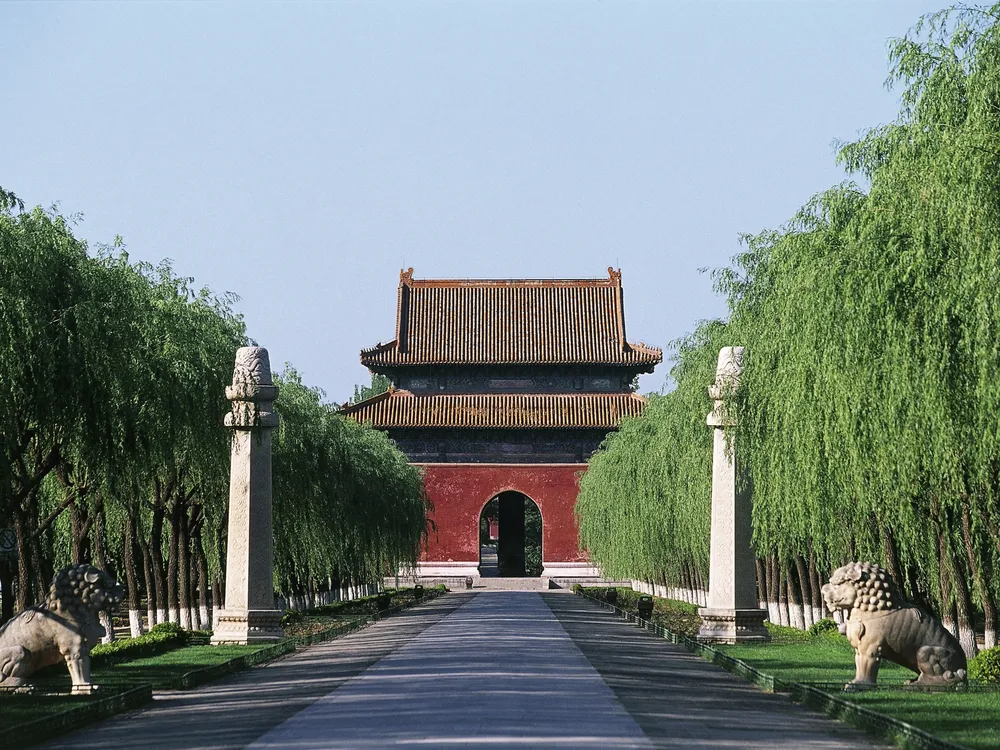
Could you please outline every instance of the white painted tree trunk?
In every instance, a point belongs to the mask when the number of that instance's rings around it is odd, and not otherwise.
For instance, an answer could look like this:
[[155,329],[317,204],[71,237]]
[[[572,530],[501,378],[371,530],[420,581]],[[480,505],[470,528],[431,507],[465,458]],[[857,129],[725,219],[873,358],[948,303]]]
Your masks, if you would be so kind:
[[174,623],[179,623],[179,613],[177,609],[171,607],[168,610],[168,614],[169,622]]
[[789,608],[787,602],[784,603],[779,601],[778,606],[779,624],[783,626],[790,627],[790,619]]
[[984,634],[984,647],[987,649],[997,647],[997,634],[996,630],[992,628],[988,628]]
[[768,620],[773,624],[778,624],[780,620],[777,602],[768,601],[766,607],[768,614]]
[[789,621],[791,627],[801,630],[805,630],[805,623],[803,605],[792,602],[789,605]]
[[149,631],[155,626],[156,622],[156,612],[154,608],[151,607],[147,609],[147,624]]
[[130,609],[129,614],[130,634],[132,638],[138,637],[144,633],[142,617],[141,611],[136,609]]
[[201,624],[201,629],[207,630],[212,628],[212,616],[209,607],[206,605],[200,605],[199,609],[199,613]]
[[106,611],[102,610],[99,613],[99,620],[101,624],[105,629],[105,634],[102,638],[102,643],[109,643],[115,641],[116,638],[110,614]]
[[821,608],[812,607],[813,617],[814,623],[818,622],[826,617],[825,611]]
[[802,608],[804,620],[804,629],[809,629],[812,625],[814,621],[813,618],[813,611],[811,606],[807,604],[803,604]]
[[978,647],[976,642],[974,629],[969,626],[961,626],[959,629],[959,641],[967,658],[970,659],[977,655],[978,651]]
[[167,612],[166,608],[158,608],[156,611],[156,624],[164,623],[168,621]]
[[182,629],[187,630],[192,630],[192,624],[190,615],[191,613],[189,607],[184,606],[179,609],[179,622]]

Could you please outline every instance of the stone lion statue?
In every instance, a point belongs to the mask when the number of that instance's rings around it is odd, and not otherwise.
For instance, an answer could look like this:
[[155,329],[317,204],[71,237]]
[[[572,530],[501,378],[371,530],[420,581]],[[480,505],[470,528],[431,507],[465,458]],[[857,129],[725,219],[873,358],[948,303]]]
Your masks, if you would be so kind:
[[72,693],[87,694],[98,690],[91,682],[90,649],[107,633],[96,617],[97,611],[117,605],[125,598],[124,589],[109,575],[95,567],[85,564],[64,567],[55,576],[45,602],[21,612],[0,628],[0,688],[26,687],[26,678],[42,668],[65,660],[72,682]]
[[966,657],[957,639],[935,618],[905,600],[891,575],[877,565],[866,562],[853,562],[836,570],[822,590],[824,601],[831,611],[841,610],[850,614],[840,631],[846,635],[856,654],[856,677],[844,690],[859,690],[875,686],[881,659],[887,659],[911,669],[919,675],[906,684],[929,685],[957,685],[965,682],[967,677]]

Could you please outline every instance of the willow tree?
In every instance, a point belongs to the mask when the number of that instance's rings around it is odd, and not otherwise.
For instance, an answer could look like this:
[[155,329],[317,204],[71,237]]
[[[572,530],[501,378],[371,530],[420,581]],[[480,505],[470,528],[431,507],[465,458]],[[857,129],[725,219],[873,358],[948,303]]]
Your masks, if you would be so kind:
[[319,594],[342,586],[375,582],[392,571],[415,564],[426,525],[426,506],[421,475],[384,434],[346,419],[323,401],[323,391],[306,386],[297,372],[289,367],[277,380],[281,393],[275,407],[282,418],[274,442],[275,586],[297,606],[304,601],[314,602]]
[[694,333],[674,343],[673,364],[669,374],[676,387],[665,395],[652,395],[642,415],[624,420],[619,430],[609,436],[589,461],[587,471],[582,477],[576,511],[579,520],[581,544],[608,575],[645,580],[690,591],[707,588],[710,528],[712,435],[705,418],[713,406],[706,389],[714,380],[718,350],[728,342],[728,332],[720,322],[703,323]]
[[759,551],[788,559],[813,552],[827,569],[857,556],[881,561],[908,586],[911,595],[931,601],[956,628],[968,653],[975,652],[972,622],[976,604],[985,611],[987,642],[995,642],[997,584],[992,574],[1000,554],[998,494],[1000,487],[1000,385],[994,376],[1000,366],[1000,169],[1000,12],[955,9],[926,17],[909,35],[891,44],[891,82],[903,85],[903,107],[897,122],[872,130],[840,151],[842,164],[870,180],[868,193],[846,184],[814,198],[785,229],[746,238],[748,249],[719,280],[730,299],[732,336],[747,347],[747,367],[737,405],[745,454],[753,480],[755,540]]
[[[37,209],[16,215],[0,209],[0,384],[0,525],[12,524],[17,534],[19,575],[16,588],[19,608],[42,596],[52,572],[50,526],[66,508],[82,506],[88,496],[115,468],[111,460],[117,446],[127,441],[116,413],[122,373],[133,355],[136,339],[126,323],[135,313],[129,297],[118,293],[122,285],[121,268],[112,263],[102,263],[88,256],[86,244],[74,238],[69,219]],[[54,508],[42,508],[47,496],[59,496]]]

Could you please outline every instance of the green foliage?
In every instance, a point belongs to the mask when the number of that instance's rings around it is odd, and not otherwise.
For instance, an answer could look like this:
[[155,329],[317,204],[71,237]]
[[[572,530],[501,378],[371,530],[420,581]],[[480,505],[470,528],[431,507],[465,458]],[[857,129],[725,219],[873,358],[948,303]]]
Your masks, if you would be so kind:
[[671,376],[677,387],[665,395],[652,395],[642,416],[625,420],[618,432],[610,435],[591,458],[582,480],[576,511],[579,519],[581,543],[608,575],[680,584],[683,576],[696,572],[707,578],[710,513],[712,436],[704,421],[712,406],[706,388],[713,380],[719,347],[726,344],[727,329],[717,321],[701,324],[695,333],[674,343]]
[[[222,425],[236,349],[249,343],[242,318],[231,309],[236,297],[196,288],[191,278],[177,275],[167,261],[156,266],[131,262],[120,240],[93,253],[73,235],[71,219],[37,209],[15,215],[10,201],[0,194],[0,435],[0,526],[15,526],[22,549],[18,607],[30,605],[46,591],[52,570],[66,563],[86,560],[118,571],[136,606],[148,579],[136,568],[145,560],[148,574],[167,583],[157,608],[191,605],[189,575],[203,558],[211,576],[224,562],[230,434]],[[421,475],[383,434],[344,420],[291,370],[281,382],[281,428],[275,439],[275,531],[276,582],[282,590],[297,592],[331,582],[368,582],[415,560],[427,521]]]
[[904,37],[890,42],[890,83],[902,90],[899,119],[840,147],[838,161],[870,188],[847,182],[814,196],[784,227],[742,237],[746,249],[715,277],[730,306],[728,322],[703,325],[676,349],[672,373],[677,389],[650,402],[643,417],[626,421],[591,460],[578,503],[582,543],[610,575],[674,584],[684,577],[705,578],[709,521],[711,433],[703,423],[710,406],[706,393],[720,346],[735,344],[747,347],[740,389],[726,398],[737,419],[742,480],[753,493],[753,540],[758,556],[772,560],[796,581],[792,559],[828,572],[850,559],[867,559],[886,564],[910,594],[946,612],[955,611],[967,644],[976,606],[995,624],[1000,584],[1000,448],[1000,262],[1000,4],[986,9],[960,6],[925,17]]
[[833,633],[840,634],[836,622],[829,618],[824,618],[814,623],[808,630],[809,635],[816,636]]
[[276,380],[281,394],[274,406],[282,419],[273,443],[273,488],[275,523],[275,585],[279,591],[298,592],[307,581],[323,582],[330,577],[345,582],[369,582],[416,562],[426,526],[426,503],[421,475],[383,433],[346,419],[322,402],[323,392],[304,385],[299,374],[289,366]]
[[387,376],[373,372],[371,375],[371,381],[369,385],[365,386],[355,386],[353,395],[347,405],[353,405],[369,399],[388,391],[391,385],[391,381]]
[[983,574],[999,562],[995,530],[1000,522],[1000,427],[995,416],[1000,405],[997,371],[1000,366],[1000,151],[1000,119],[996,105],[1000,81],[1000,29],[996,7],[989,11],[957,9],[925,18],[908,36],[891,43],[891,81],[902,86],[903,107],[897,122],[874,129],[840,149],[840,163],[871,181],[869,192],[847,183],[814,197],[784,229],[745,238],[747,249],[718,280],[731,305],[730,334],[747,348],[746,373],[734,401],[740,421],[741,454],[754,480],[754,539],[759,552],[774,550],[784,557],[814,549],[821,565],[830,570],[848,558],[884,561],[888,549],[918,575],[918,586],[940,605],[969,609],[958,581],[980,599],[997,597],[996,577]]
[[14,192],[6,190],[0,187],[0,210],[12,210],[16,208],[19,212],[23,212],[25,208],[25,205],[22,199],[17,196]]
[[1000,684],[1000,647],[995,647],[981,651],[981,652],[969,662],[969,677],[974,680],[987,683]]

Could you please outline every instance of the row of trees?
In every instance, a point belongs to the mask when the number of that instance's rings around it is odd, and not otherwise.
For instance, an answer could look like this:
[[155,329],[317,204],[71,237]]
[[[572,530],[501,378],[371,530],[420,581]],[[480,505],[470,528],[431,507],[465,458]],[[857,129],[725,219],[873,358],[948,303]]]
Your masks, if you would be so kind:
[[[157,266],[131,262],[120,241],[93,254],[72,232],[72,220],[37,208],[25,213],[14,199],[0,204],[0,529],[12,528],[16,538],[16,564],[0,564],[4,620],[43,597],[54,570],[66,563],[91,562],[114,573],[126,585],[134,632],[142,628],[141,601],[146,605],[149,623],[172,620],[186,627],[210,627],[212,594],[218,606],[223,588],[230,437],[222,425],[235,350],[248,342],[243,320],[231,309],[235,298],[192,287],[193,279],[178,276],[167,262]],[[383,435],[344,420],[291,369],[277,379],[282,393],[275,407],[283,421],[274,442],[276,588],[289,599],[378,580],[385,571],[415,561],[424,530],[425,504],[420,477]]]
[[768,601],[774,619],[801,626],[822,612],[818,585],[828,572],[851,558],[879,561],[903,584],[909,596],[938,612],[972,655],[978,629],[989,646],[995,646],[1000,556],[1000,272],[1000,5],[987,9],[953,9],[925,17],[908,35],[890,44],[891,81],[902,88],[902,108],[898,120],[839,148],[839,162],[871,187],[846,183],[813,197],[784,228],[744,238],[746,250],[715,278],[731,309],[728,321],[706,324],[679,345],[672,374],[677,390],[652,400],[644,416],[626,425],[593,459],[583,483],[580,510],[583,540],[610,572],[672,583],[685,574],[703,582],[707,571],[710,434],[703,421],[711,405],[706,394],[719,346],[746,345],[745,376],[732,404],[739,419],[738,450],[754,495],[754,536],[762,601]]

